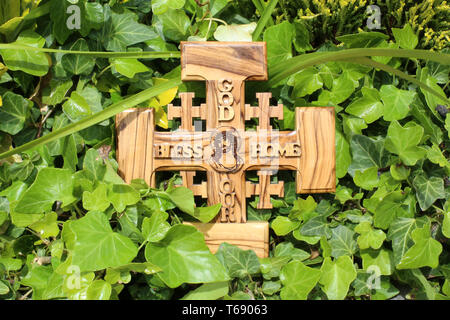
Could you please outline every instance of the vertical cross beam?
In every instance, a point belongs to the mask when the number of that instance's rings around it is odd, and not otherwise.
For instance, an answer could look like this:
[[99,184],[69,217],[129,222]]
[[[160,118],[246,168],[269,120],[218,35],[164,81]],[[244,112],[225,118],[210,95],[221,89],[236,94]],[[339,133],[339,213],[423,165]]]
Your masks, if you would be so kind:
[[221,213],[219,218],[220,222],[246,222],[245,173],[242,169],[245,159],[244,141],[245,123],[245,80],[267,80],[266,49],[266,44],[258,42],[246,43],[234,42],[211,42],[206,44],[202,42],[181,42],[181,74],[182,80],[195,80],[206,81],[206,102],[208,106],[206,121],[206,130],[211,133],[211,150],[209,161],[212,170],[207,170],[208,204],[222,203]]

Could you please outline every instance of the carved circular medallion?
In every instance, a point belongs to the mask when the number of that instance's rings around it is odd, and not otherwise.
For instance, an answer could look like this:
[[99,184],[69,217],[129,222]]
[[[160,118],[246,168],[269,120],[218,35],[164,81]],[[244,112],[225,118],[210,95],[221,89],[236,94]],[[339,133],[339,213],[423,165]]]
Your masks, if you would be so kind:
[[242,140],[238,132],[235,128],[227,126],[222,126],[211,133],[211,147],[212,151],[211,156],[208,161],[212,168],[218,172],[235,172],[240,170],[243,165],[244,161],[238,154],[242,144]]

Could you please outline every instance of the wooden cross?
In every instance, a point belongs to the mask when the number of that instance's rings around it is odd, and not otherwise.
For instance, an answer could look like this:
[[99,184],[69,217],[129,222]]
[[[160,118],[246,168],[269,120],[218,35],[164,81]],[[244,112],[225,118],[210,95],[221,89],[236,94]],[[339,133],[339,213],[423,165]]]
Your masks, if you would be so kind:
[[[192,106],[193,93],[180,93],[181,107],[168,105],[168,119],[181,118],[181,125],[178,130],[170,132],[154,131],[154,109],[130,109],[116,116],[117,143],[117,156],[120,173],[127,183],[136,178],[143,178],[154,188],[156,171],[181,171],[183,185],[191,189],[195,195],[207,198],[208,205],[222,204],[221,211],[214,224],[190,223],[205,234],[205,241],[213,252],[225,241],[245,249],[253,249],[261,257],[268,256],[269,226],[267,222],[247,222],[246,211],[246,198],[256,195],[260,197],[257,206],[261,209],[271,209],[270,195],[284,196],[284,182],[271,183],[271,176],[280,170],[296,170],[296,193],[335,192],[335,138],[334,107],[297,107],[295,113],[296,130],[290,131],[274,131],[270,124],[270,118],[283,119],[283,105],[270,106],[271,93],[257,93],[258,106],[245,105],[245,81],[250,80],[258,81],[267,80],[266,47],[265,42],[181,42],[181,76],[183,81],[206,81],[206,104]],[[195,131],[192,124],[194,118],[205,120],[206,126],[205,131]],[[200,184],[193,184],[196,171],[206,171],[207,181]],[[258,117],[259,123],[255,131],[245,130],[245,121]],[[260,181],[255,184],[245,180],[246,171],[256,171]]]

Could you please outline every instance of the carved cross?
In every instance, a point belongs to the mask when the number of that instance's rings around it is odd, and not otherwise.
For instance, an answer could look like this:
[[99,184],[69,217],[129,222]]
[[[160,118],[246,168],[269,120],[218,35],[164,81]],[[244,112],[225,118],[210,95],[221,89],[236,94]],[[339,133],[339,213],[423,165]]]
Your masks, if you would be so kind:
[[[334,192],[335,185],[334,108],[308,107],[296,108],[295,117],[296,129],[292,131],[276,131],[270,124],[270,118],[283,119],[283,105],[270,106],[271,93],[257,93],[258,106],[245,105],[245,81],[250,80],[258,81],[267,80],[266,47],[265,42],[181,42],[181,76],[184,81],[206,81],[206,104],[192,106],[193,93],[180,93],[181,107],[168,105],[168,119],[181,118],[181,125],[178,130],[170,132],[154,131],[153,110],[132,109],[118,115],[116,121],[119,171],[127,182],[137,178],[143,178],[153,187],[155,183],[154,171],[181,171],[183,185],[191,189],[194,194],[207,198],[208,205],[223,204],[216,224],[194,225],[204,233],[211,250],[215,250],[222,240],[255,250],[260,257],[268,254],[268,226],[266,222],[246,223],[246,198],[255,195],[259,196],[258,208],[271,209],[270,195],[284,196],[284,182],[271,183],[271,176],[279,170],[296,170],[296,193]],[[206,121],[206,131],[195,131],[191,123],[195,117]],[[193,180],[196,171],[206,171],[207,181],[194,185]],[[255,131],[245,130],[245,121],[258,117],[259,123]],[[245,180],[246,171],[256,171],[260,181],[255,184]]]

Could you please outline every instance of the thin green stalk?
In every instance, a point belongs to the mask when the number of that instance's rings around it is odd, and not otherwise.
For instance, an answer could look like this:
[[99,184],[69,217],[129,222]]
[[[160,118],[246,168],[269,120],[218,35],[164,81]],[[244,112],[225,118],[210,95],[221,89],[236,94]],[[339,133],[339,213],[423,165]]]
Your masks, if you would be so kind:
[[129,97],[108,107],[108,108],[89,117],[52,132],[38,139],[32,141],[8,151],[0,154],[0,160],[11,156],[48,143],[79,131],[106,120],[125,110],[133,107],[148,100],[153,97],[158,95],[172,88],[179,86],[183,82],[179,79],[172,79],[164,83],[145,90],[139,93]]
[[416,49],[412,50],[402,49],[378,48],[365,48],[361,49],[346,49],[338,51],[328,52],[317,52],[300,55],[277,64],[269,68],[270,80],[267,84],[274,85],[291,75],[307,67],[323,63],[345,59],[351,59],[372,56],[385,56],[422,59],[434,61],[445,65],[450,64],[450,54],[440,53]]
[[271,16],[278,2],[278,0],[270,0],[268,4],[264,10],[257,24],[255,31],[253,32],[252,39],[254,41],[258,41],[259,37]]
[[135,52],[106,52],[84,51],[77,51],[56,49],[44,48],[38,48],[24,45],[20,45],[12,43],[0,43],[0,49],[15,50],[20,50],[33,51],[49,53],[71,54],[93,56],[101,58],[136,58],[140,59],[153,58],[180,58],[180,52],[176,51],[158,52],[153,51]]
[[381,63],[375,61],[369,58],[357,58],[355,59],[348,59],[343,61],[352,62],[365,65],[385,71],[393,74],[399,77],[411,82],[415,84],[424,90],[425,90],[438,97],[450,105],[450,100],[449,100],[424,83],[409,75],[403,72],[388,65]]

